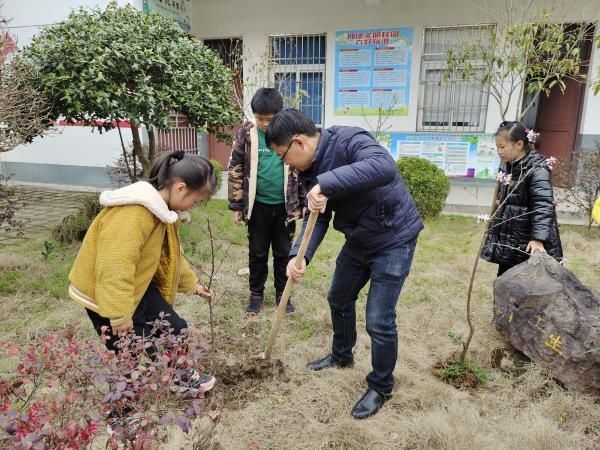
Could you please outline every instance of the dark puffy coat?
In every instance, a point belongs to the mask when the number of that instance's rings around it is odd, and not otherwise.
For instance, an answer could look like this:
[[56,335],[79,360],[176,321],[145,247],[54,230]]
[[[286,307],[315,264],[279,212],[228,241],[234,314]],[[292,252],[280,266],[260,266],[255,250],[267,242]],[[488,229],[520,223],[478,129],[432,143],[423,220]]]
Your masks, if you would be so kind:
[[512,164],[507,164],[506,173],[513,175],[509,185],[499,181],[498,193],[496,203],[498,208],[488,226],[488,233],[482,252],[482,258],[493,263],[511,266],[516,265],[528,259],[530,255],[525,252],[530,240],[542,241],[549,255],[560,261],[563,255],[556,216],[551,178],[551,174],[544,157],[532,150],[527,156]]
[[[334,213],[333,225],[335,229],[341,231],[350,245],[368,254],[399,246],[416,238],[424,226],[410,194],[396,168],[396,164],[390,153],[377,142],[367,131],[355,127],[335,126],[322,130],[310,170],[300,173],[299,180],[307,192],[313,186],[318,183],[323,194],[328,197],[326,212],[320,215],[305,256],[309,262],[326,232],[333,213]],[[292,249],[290,256],[296,255],[304,232],[305,221],[301,235]]]

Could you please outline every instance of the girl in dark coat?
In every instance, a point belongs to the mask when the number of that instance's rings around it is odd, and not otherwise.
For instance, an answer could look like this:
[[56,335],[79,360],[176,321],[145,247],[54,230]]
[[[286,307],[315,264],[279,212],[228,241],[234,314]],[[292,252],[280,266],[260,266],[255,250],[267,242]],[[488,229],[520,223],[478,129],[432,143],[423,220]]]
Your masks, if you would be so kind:
[[514,266],[524,262],[535,251],[547,253],[561,262],[563,256],[554,203],[551,176],[551,166],[553,161],[542,156],[534,150],[532,145],[536,135],[533,131],[527,130],[521,122],[502,122],[495,135],[497,149],[501,162],[501,167],[497,177],[499,186],[497,190],[496,209],[488,226],[488,234],[481,255],[483,259],[499,265],[498,276]]

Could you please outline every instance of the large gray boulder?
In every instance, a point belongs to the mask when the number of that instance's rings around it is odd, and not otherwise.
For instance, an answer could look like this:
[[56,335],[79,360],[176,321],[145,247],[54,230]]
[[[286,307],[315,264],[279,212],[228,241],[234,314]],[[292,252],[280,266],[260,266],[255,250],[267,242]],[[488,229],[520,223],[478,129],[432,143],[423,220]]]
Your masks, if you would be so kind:
[[494,297],[495,307],[493,323],[510,344],[522,352],[546,370],[569,389],[600,395],[600,297],[598,293],[580,282],[572,273],[546,254],[535,253],[525,262],[509,270],[494,281]]

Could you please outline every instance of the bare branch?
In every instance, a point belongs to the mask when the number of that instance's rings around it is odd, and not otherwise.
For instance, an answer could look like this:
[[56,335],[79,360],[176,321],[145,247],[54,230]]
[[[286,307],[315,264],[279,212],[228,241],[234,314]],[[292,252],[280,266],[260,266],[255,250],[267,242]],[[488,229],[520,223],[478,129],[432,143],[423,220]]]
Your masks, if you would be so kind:
[[49,108],[44,97],[30,85],[28,81],[35,77],[35,69],[20,57],[14,41],[8,33],[0,28],[0,152],[10,151],[19,145],[32,142],[33,138],[44,133],[52,124],[49,118]]

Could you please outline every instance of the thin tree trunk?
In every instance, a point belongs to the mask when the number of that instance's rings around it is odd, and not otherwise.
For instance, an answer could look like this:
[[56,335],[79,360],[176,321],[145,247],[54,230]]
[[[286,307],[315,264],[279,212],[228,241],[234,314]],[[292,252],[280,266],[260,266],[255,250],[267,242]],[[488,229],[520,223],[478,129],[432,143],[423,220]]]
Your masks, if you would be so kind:
[[[211,248],[211,271],[209,280],[207,288],[210,293],[215,273],[215,255],[214,240],[211,225],[210,219],[211,218],[207,217],[207,225],[209,236]],[[214,331],[213,308],[213,303],[212,298],[209,302],[209,319],[211,339],[211,349],[214,353],[215,349],[215,336]]]
[[531,107],[539,94],[536,95],[529,103],[525,109],[523,107],[523,101],[527,82],[526,78],[522,78],[522,82],[520,84],[519,93],[517,103],[516,121],[521,121],[526,113]]
[[472,319],[471,309],[472,299],[472,293],[476,274],[481,253],[482,250],[485,243],[488,232],[486,227],[486,230],[483,234],[473,267],[471,275],[467,297],[467,301],[466,316],[469,328],[469,333],[467,339],[463,344],[463,348],[459,360],[461,364],[464,364],[475,329]]
[[148,145],[148,159],[152,165],[156,157],[156,140],[155,135],[154,128],[150,127],[148,127],[148,141],[149,139]]
[[148,158],[144,151],[141,141],[138,125],[135,121],[131,119],[130,121],[133,140],[133,145],[134,153],[142,165],[143,169],[143,177],[148,178],[150,173],[151,163]]
[[[121,121],[117,120],[117,126],[121,144],[125,166],[131,183],[132,183],[138,180],[134,178],[134,173],[133,175],[131,169],[127,156],[126,147],[125,147],[120,126],[120,122]],[[133,159],[135,162],[135,155],[133,155]]]
[[463,342],[463,348],[459,360],[461,364],[464,364],[475,329],[472,319],[471,309],[472,301],[472,293],[476,274],[481,253],[485,243],[489,231],[489,227],[492,223],[491,221],[494,216],[498,206],[496,203],[499,187],[499,183],[497,183],[493,194],[493,201],[490,216],[490,223],[487,225],[483,234],[473,267],[471,275],[467,297],[466,314],[467,321],[469,328],[469,333],[465,342]]

